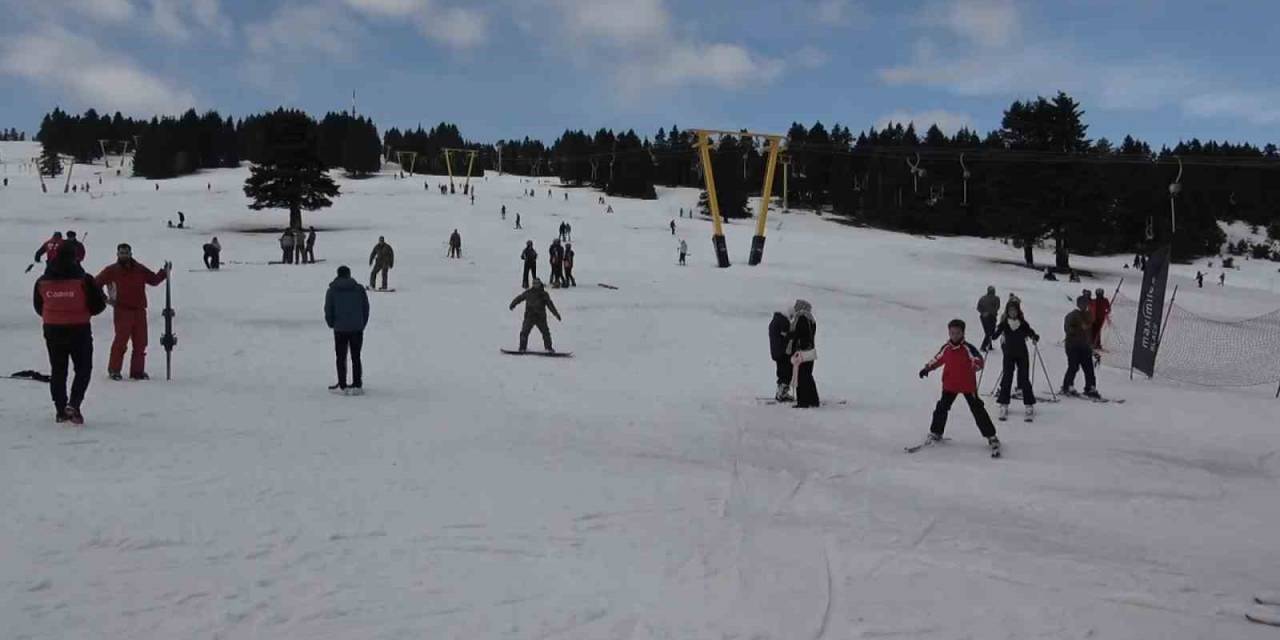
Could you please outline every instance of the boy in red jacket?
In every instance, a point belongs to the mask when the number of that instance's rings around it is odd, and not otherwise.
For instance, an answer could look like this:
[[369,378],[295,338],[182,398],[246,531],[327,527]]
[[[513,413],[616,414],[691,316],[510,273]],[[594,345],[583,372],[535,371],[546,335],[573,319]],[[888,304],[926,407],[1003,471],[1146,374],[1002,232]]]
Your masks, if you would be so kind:
[[965,340],[965,323],[958,318],[948,322],[949,340],[937,354],[918,374],[922,380],[934,369],[943,368],[942,393],[933,414],[929,440],[934,443],[942,439],[949,411],[958,395],[963,395],[982,435],[986,437],[994,455],[1000,446],[993,423],[978,395],[976,372],[983,368],[984,361],[978,349]]

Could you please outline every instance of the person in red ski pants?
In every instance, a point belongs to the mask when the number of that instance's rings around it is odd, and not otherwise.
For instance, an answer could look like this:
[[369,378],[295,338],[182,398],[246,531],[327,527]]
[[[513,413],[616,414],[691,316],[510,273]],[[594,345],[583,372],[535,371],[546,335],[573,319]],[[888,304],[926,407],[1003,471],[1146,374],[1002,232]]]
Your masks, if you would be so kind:
[[124,354],[132,342],[129,377],[135,380],[144,380],[149,378],[146,372],[146,347],[148,342],[146,286],[158,286],[165,280],[171,267],[167,261],[161,271],[155,272],[133,259],[130,244],[119,244],[117,251],[117,262],[106,267],[95,278],[96,284],[114,289],[114,295],[110,296],[114,309],[114,338],[111,346],[108,367],[109,376],[114,380],[121,379]]

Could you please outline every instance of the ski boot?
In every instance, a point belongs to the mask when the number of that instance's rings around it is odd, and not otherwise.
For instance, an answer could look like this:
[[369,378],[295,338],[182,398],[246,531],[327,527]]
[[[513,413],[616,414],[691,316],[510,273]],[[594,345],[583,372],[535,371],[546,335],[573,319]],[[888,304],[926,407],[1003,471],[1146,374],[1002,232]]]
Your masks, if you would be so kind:
[[1009,410],[1008,405],[999,405],[999,409],[998,418],[999,421],[1007,421],[1008,417]]
[[84,422],[84,419],[79,409],[74,407],[67,407],[65,411],[68,420],[75,426],[83,426]]
[[1025,410],[1024,421],[1029,422],[1033,421],[1035,414],[1035,405],[1026,405]]
[[775,396],[775,400],[780,403],[791,402],[795,399],[791,396],[789,385],[779,384]]
[[1089,388],[1084,391],[1083,395],[1088,398],[1095,400],[1101,400],[1102,398],[1096,389]]
[[143,381],[150,380],[149,375],[144,372],[139,373],[130,373],[129,379],[135,381]]
[[991,453],[991,458],[1000,457],[1001,453],[1001,444],[999,440],[996,436],[988,437],[988,443]]
[[60,410],[55,409],[55,422],[59,424],[66,423],[69,419],[66,408]]
[[1059,390],[1059,394],[1064,396],[1077,397],[1081,394],[1075,390],[1075,387],[1065,386]]
[[337,383],[328,387],[328,389],[331,393],[340,394],[345,394],[347,389],[346,385],[341,383]]
[[121,381],[124,377],[118,372],[109,372],[109,379],[113,381]]

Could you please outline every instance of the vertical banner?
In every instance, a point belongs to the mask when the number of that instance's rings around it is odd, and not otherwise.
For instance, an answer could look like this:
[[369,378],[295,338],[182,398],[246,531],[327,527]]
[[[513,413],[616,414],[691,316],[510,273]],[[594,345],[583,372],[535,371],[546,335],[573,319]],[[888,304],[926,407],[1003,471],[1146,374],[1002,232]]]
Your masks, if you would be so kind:
[[1171,249],[1167,244],[1149,256],[1144,273],[1139,299],[1131,365],[1133,369],[1143,372],[1150,378],[1154,375],[1155,363],[1164,321],[1163,313],[1167,286]]

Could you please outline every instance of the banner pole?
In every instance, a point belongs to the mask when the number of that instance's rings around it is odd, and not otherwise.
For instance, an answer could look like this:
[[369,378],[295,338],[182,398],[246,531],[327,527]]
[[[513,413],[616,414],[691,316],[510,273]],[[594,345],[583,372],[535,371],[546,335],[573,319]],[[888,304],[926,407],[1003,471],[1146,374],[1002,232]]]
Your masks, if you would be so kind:
[[[1173,305],[1176,300],[1176,296],[1178,291],[1178,286],[1176,284],[1168,304],[1164,319],[1161,324],[1159,335],[1157,338],[1155,346],[1154,357],[1158,359],[1158,354],[1164,338],[1167,328],[1167,324],[1172,311]],[[1154,358],[1153,361],[1153,375],[1150,377],[1154,377]]]

